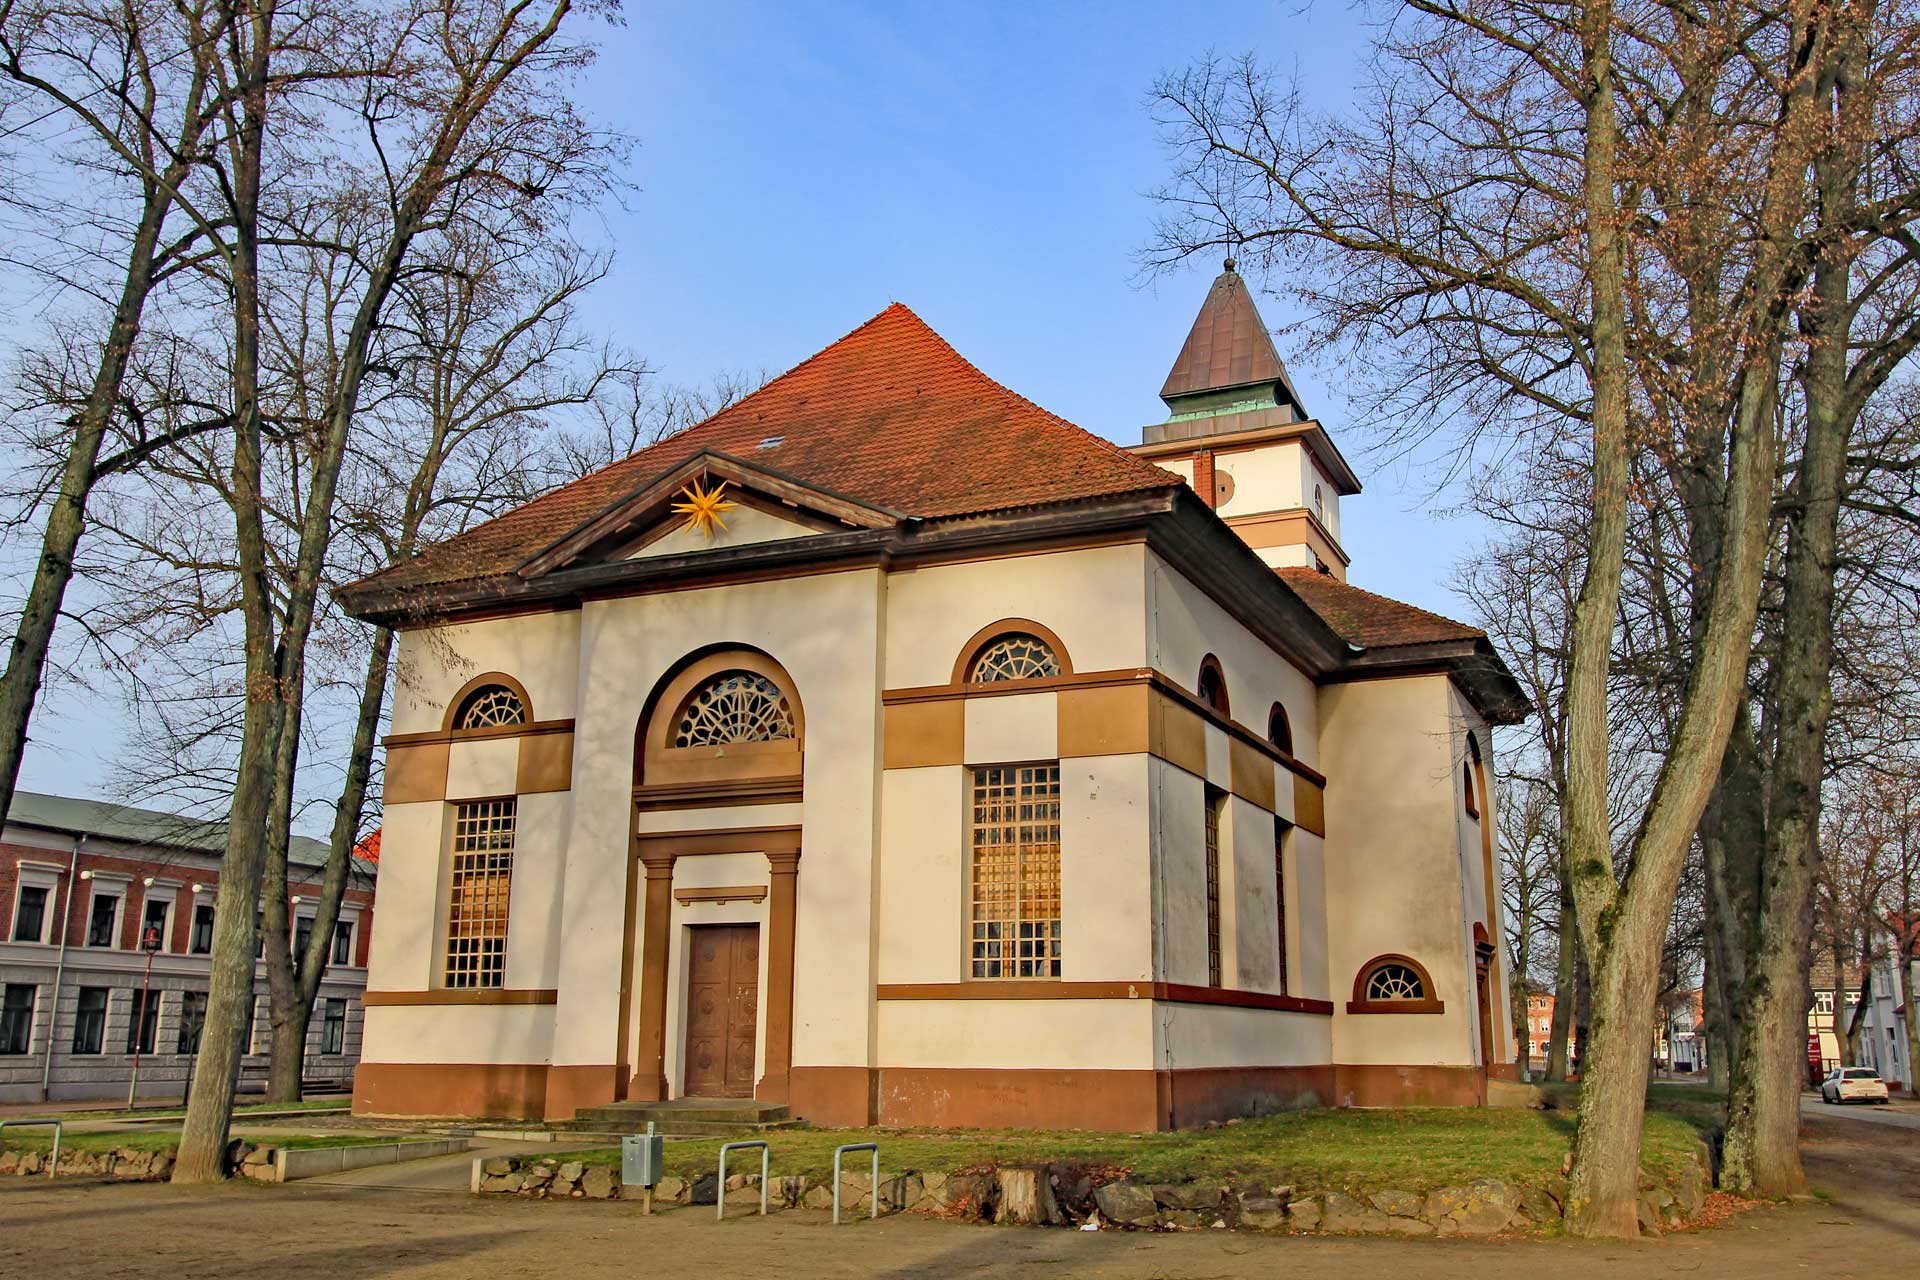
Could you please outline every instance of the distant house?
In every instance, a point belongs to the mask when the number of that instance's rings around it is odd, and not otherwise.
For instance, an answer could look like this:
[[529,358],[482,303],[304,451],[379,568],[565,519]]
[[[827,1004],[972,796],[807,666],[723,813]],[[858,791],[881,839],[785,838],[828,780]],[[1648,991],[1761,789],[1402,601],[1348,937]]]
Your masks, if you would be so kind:
[[[1855,1007],[1860,1003],[1864,972],[1856,967],[1848,966],[1836,982],[1836,969],[1831,956],[1815,957],[1811,970],[1812,1003],[1807,1014],[1809,1080],[1817,1080],[1840,1065],[1864,1065],[1844,1061],[1843,1041]],[[1836,1007],[1843,1011],[1836,1020]]]
[[1915,1079],[1907,1033],[1908,1019],[1913,1016],[1912,994],[1920,980],[1920,961],[1902,959],[1912,954],[1912,934],[1920,929],[1920,919],[1906,919],[1892,914],[1875,925],[1871,948],[1877,957],[1868,986],[1868,1005],[1863,1024],[1861,1065],[1873,1067],[1890,1086],[1914,1089]]
[[[225,837],[225,826],[104,802],[16,791],[0,845],[0,1102],[126,1097],[138,1051],[140,1097],[181,1095],[198,1045],[208,992],[215,895]],[[357,1062],[373,908],[372,868],[358,867],[343,905],[309,1031],[305,1072],[309,1080],[350,1087]],[[296,835],[290,844],[290,919],[297,941],[309,936],[326,844]],[[241,1088],[261,1088],[267,1066],[268,1030],[265,966],[257,971],[254,1025]],[[148,1000],[140,1000],[149,962],[145,940],[154,944]]]
[[1555,1000],[1554,994],[1546,991],[1530,991],[1527,1000],[1527,1022],[1521,1033],[1526,1037],[1530,1046],[1530,1059],[1536,1070],[1543,1070],[1549,1056]]

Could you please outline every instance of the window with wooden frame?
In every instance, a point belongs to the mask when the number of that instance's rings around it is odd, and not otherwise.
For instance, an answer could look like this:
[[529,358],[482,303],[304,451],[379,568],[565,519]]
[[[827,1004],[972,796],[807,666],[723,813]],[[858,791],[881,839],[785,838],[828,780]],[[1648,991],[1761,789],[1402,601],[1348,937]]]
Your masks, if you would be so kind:
[[1291,824],[1275,817],[1275,905],[1277,952],[1277,991],[1284,995],[1288,989],[1286,896],[1286,879],[1285,856]]
[[1220,830],[1227,792],[1210,786],[1205,790],[1205,850],[1206,934],[1208,970],[1208,985],[1219,988],[1223,984],[1221,902]]
[[970,817],[971,867],[970,972],[973,979],[1056,979],[1061,976],[1060,773],[1057,761],[1041,764],[989,766],[972,769]]
[[454,989],[498,988],[503,987],[512,865],[517,813],[516,798],[461,803],[455,806],[444,978],[446,987]]
[[1197,678],[1196,689],[1198,698],[1223,717],[1230,717],[1230,703],[1223,669],[1215,656],[1209,653],[1203,658]]
[[982,649],[974,660],[968,675],[969,682],[984,683],[1053,677],[1061,674],[1061,665],[1053,648],[1043,638],[1025,633],[1009,633],[992,642]]
[[1464,803],[1465,812],[1470,816],[1477,819],[1480,815],[1477,799],[1475,781],[1472,764],[1463,764],[1462,768]]
[[524,700],[516,691],[503,684],[487,684],[473,691],[461,703],[454,718],[453,727],[462,730],[503,728],[525,724],[528,719]]
[[1357,970],[1351,999],[1347,1006],[1347,1013],[1444,1013],[1444,1003],[1436,997],[1431,977],[1419,961],[1403,954],[1387,954],[1375,957]]

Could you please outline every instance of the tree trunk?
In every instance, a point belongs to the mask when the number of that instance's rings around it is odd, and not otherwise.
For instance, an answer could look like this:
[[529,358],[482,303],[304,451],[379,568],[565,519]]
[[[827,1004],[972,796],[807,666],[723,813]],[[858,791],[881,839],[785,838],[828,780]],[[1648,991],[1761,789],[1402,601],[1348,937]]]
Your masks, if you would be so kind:
[[[1897,953],[1897,963],[1899,989],[1895,994],[1904,1008],[1903,1018],[1907,1050],[1906,1061],[1907,1079],[1903,1082],[1909,1095],[1920,1099],[1920,1004],[1916,1004],[1915,973],[1916,961],[1910,952],[1902,948]],[[1913,915],[1907,914],[1905,928],[1913,930]]]
[[1571,1034],[1576,1014],[1579,959],[1577,915],[1572,899],[1568,864],[1563,846],[1559,881],[1560,889],[1560,909],[1555,980],[1555,1002],[1551,1022],[1546,1078],[1561,1083],[1570,1076]]
[[242,121],[230,146],[233,229],[229,258],[234,304],[233,380],[236,433],[232,487],[245,635],[245,709],[226,844],[218,886],[208,1001],[197,1067],[171,1181],[181,1184],[215,1182],[227,1177],[225,1156],[238,1075],[252,1021],[256,944],[255,917],[262,884],[272,767],[283,702],[262,511],[261,413],[258,400],[261,301],[258,276],[261,161],[268,106],[267,88],[274,19],[274,0],[262,0],[247,17],[248,47],[242,50],[236,34],[233,53]]
[[288,964],[290,991],[283,1017],[274,1017],[268,1094],[277,1100],[298,1100],[304,1072],[304,1052],[313,1007],[331,950],[331,938],[352,873],[352,853],[357,843],[390,666],[393,631],[383,626],[375,629],[362,689],[344,784],[330,835],[329,855],[319,890],[315,920],[306,950]]
[[[100,451],[117,403],[153,285],[159,241],[178,187],[191,169],[190,160],[180,158],[160,172],[145,175],[142,208],[129,244],[123,283],[85,404],[72,422],[74,433],[42,538],[42,546],[0,684],[0,817],[9,811],[57,619],[74,571],[75,553],[85,531],[87,502],[97,478]],[[201,98],[206,79],[202,64],[195,72],[179,140],[170,153],[177,157],[193,156],[206,127]]]

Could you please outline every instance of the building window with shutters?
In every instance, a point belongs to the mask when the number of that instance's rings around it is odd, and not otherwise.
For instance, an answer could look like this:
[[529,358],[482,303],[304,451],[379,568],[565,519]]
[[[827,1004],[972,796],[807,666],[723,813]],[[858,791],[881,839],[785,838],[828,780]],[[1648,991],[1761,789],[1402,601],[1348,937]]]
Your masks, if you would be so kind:
[[152,1055],[155,1051],[161,992],[135,989],[130,992],[130,1012],[125,1052],[131,1054]]
[[337,1055],[344,1053],[344,1042],[347,1002],[344,998],[329,998],[325,1000],[321,1052],[327,1055]]
[[460,803],[455,808],[444,977],[446,988],[503,988],[512,864],[517,812],[516,798]]
[[175,1051],[182,1056],[198,1052],[207,1008],[207,993],[198,991],[185,991],[182,996],[181,1014]]
[[103,1052],[108,995],[108,988],[81,987],[78,991],[72,1048],[74,1054],[96,1055]]
[[43,886],[22,884],[18,889],[11,940],[15,942],[37,943],[44,942],[50,890]]
[[0,992],[0,1055],[24,1055],[30,1051],[31,1034],[37,987],[31,984],[7,984]]
[[1221,902],[1220,837],[1221,819],[1227,792],[1208,786],[1205,793],[1205,827],[1204,831],[1206,932],[1208,985],[1219,988],[1223,982]]
[[971,871],[970,974],[977,979],[1047,979],[1061,976],[1060,817],[1060,775],[1057,761],[1044,764],[992,766],[972,769],[970,819]]
[[211,904],[195,904],[193,912],[193,920],[189,945],[190,953],[200,955],[210,954],[212,949],[215,917],[215,907]]

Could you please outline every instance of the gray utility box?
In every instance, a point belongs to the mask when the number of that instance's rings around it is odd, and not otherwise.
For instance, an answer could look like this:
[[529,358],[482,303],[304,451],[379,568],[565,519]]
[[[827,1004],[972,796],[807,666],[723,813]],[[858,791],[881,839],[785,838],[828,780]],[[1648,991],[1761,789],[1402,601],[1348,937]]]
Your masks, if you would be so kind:
[[652,1187],[661,1180],[664,1154],[664,1137],[655,1134],[625,1136],[622,1140],[622,1185]]

